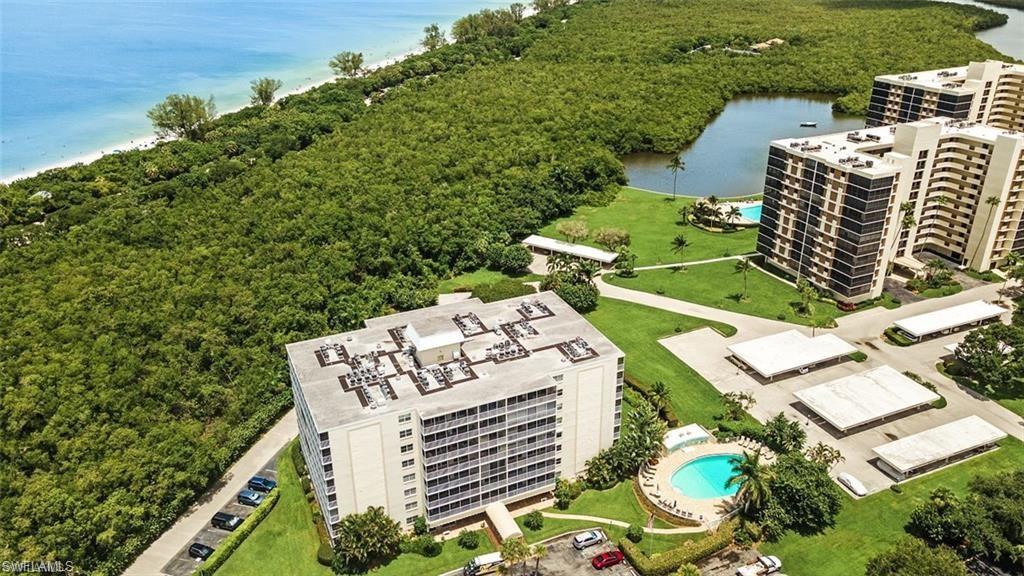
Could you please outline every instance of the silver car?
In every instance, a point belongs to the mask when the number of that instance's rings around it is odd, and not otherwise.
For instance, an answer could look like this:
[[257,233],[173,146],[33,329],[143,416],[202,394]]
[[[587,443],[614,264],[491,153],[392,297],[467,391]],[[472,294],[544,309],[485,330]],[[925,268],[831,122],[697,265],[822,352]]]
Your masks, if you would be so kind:
[[581,533],[574,536],[572,543],[577,550],[581,550],[600,543],[605,540],[605,536],[601,530],[594,530]]

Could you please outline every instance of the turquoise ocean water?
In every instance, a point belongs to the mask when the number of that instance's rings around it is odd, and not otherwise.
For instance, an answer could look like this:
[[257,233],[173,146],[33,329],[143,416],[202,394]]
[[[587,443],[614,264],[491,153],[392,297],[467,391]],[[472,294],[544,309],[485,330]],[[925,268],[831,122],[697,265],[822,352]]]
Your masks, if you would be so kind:
[[214,96],[219,110],[226,111],[247,103],[250,80],[267,74],[285,81],[283,92],[329,76],[328,59],[341,50],[362,51],[368,64],[415,49],[425,26],[435,21],[447,29],[455,19],[480,9],[506,6],[512,0],[384,0],[380,1],[328,0],[229,1],[225,0],[104,1],[0,0],[0,176],[5,178],[99,150],[111,151],[120,144],[152,135],[145,111],[171,92]]

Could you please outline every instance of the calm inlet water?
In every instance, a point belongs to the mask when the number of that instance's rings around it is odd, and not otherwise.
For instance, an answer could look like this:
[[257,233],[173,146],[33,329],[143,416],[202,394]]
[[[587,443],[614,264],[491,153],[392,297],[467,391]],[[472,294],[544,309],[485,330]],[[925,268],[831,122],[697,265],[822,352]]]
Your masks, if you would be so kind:
[[286,91],[329,76],[328,59],[341,50],[363,51],[367,64],[415,49],[425,26],[435,21],[447,29],[455,19],[483,8],[506,6],[510,0],[337,0],[326,2],[307,0],[176,0],[172,2],[152,0],[107,1],[85,0],[0,0],[0,176],[6,177],[53,164],[151,135],[145,112],[169,93],[182,92],[215,97],[219,110],[225,111],[247,103],[250,80],[265,75],[282,79]]
[[947,0],[955,3],[968,5],[1000,12],[1008,16],[1007,24],[999,27],[986,30],[976,34],[977,38],[989,44],[1001,52],[1018,59],[1024,59],[1024,11],[1016,9],[986,4],[970,0]]
[[[731,197],[762,193],[768,142],[775,139],[805,136],[863,128],[863,117],[833,114],[830,99],[818,96],[741,96],[729,101],[722,113],[712,121],[698,139],[679,154],[686,164],[686,169],[678,174],[677,193],[684,195]],[[672,194],[673,174],[667,167],[671,155],[640,153],[623,157],[630,186]],[[814,128],[800,128],[800,122],[818,122]]]

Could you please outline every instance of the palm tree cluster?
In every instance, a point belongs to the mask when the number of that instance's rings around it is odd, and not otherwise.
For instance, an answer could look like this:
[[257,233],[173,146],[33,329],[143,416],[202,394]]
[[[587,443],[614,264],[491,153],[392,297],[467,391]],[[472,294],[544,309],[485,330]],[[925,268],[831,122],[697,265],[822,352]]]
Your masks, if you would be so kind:
[[762,508],[767,501],[770,493],[769,483],[771,476],[771,469],[766,465],[761,463],[761,455],[760,451],[749,453],[745,451],[740,455],[734,456],[730,459],[733,469],[733,474],[728,480],[726,486],[739,486],[736,497],[745,515],[750,516],[754,512]]
[[725,205],[718,197],[711,195],[704,199],[699,201],[692,206],[688,213],[698,222],[709,227],[724,229],[728,227],[732,227],[742,216],[739,207],[733,204]]

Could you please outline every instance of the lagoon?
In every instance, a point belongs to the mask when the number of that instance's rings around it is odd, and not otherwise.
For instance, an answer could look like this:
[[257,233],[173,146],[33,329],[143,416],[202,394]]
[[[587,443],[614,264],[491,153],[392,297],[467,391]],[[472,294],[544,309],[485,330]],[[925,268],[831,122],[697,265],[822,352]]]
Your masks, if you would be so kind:
[[[681,195],[731,197],[758,194],[762,192],[767,161],[768,143],[775,139],[824,134],[863,128],[864,117],[833,113],[830,98],[819,95],[756,95],[734,97],[697,139],[683,150],[680,155],[687,167],[678,173],[677,193]],[[667,194],[672,194],[673,173],[666,167],[672,155],[651,153],[636,153],[623,158],[630,186]],[[817,122],[817,127],[800,127],[801,122]]]

